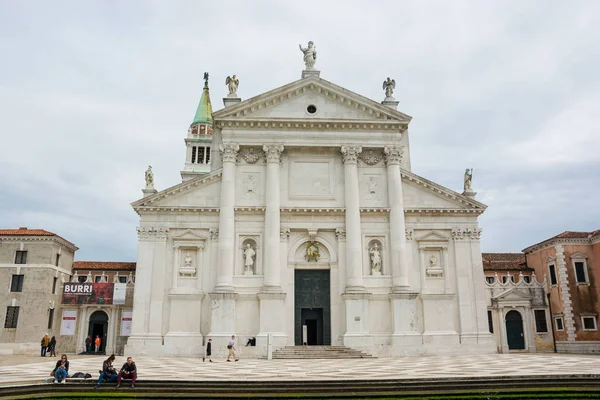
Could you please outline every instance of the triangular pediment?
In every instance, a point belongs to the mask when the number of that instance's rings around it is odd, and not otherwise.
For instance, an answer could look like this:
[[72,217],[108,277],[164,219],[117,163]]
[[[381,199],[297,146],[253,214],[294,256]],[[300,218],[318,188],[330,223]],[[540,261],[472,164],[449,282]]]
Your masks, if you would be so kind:
[[[363,123],[390,122],[399,123],[405,126],[410,122],[411,117],[407,115],[323,79],[315,77],[308,77],[243,101],[233,106],[225,108],[212,114],[215,121],[247,120],[292,121],[304,120],[325,121],[354,121]],[[306,110],[309,105],[315,106],[316,111],[311,114]]]
[[173,237],[174,240],[193,241],[204,240],[208,239],[206,237],[198,234],[191,229],[186,229],[185,231],[180,234]]
[[421,236],[416,238],[417,243],[418,242],[422,241],[433,242],[446,242],[450,239],[440,233],[433,231],[431,231]]
[[154,194],[131,203],[132,207],[139,213],[140,211],[160,208],[173,210],[200,209],[218,209],[220,200],[220,185],[222,169],[219,169],[208,174],[202,175],[166,189]]
[[406,170],[402,170],[403,193],[404,207],[407,210],[420,210],[424,211],[431,210],[440,210],[450,212],[463,212],[467,211],[477,214],[481,214],[487,207],[486,205],[473,199],[426,179]]
[[587,255],[581,252],[576,252],[569,257],[572,259],[587,259],[588,257]]
[[513,287],[505,291],[500,293],[495,296],[493,296],[493,300],[506,302],[515,301],[530,301],[533,297],[525,291],[521,290],[517,287]]

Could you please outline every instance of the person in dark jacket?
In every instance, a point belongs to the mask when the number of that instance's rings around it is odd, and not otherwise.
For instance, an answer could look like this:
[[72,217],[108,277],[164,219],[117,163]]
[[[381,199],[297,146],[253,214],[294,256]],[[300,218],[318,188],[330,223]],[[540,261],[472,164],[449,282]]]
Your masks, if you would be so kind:
[[208,339],[208,343],[207,341],[205,356],[203,358],[203,363],[205,360],[205,358],[208,358],[209,362],[212,362],[211,355],[212,339]]
[[122,367],[118,375],[116,388],[121,387],[121,379],[128,379],[132,380],[131,388],[135,388],[135,382],[137,378],[137,371],[136,366],[134,361],[133,363],[132,357],[128,357],[126,363]]
[[69,362],[66,355],[64,353],[59,361],[57,361],[54,369],[51,374],[55,378],[53,383],[59,383],[66,384],[66,379],[68,375],[69,366]]
[[112,355],[103,362],[102,371],[100,371],[100,375],[95,389],[99,387],[101,383],[105,378],[107,382],[116,382],[118,375],[115,369],[112,365],[112,363],[115,359],[115,354],[110,354]]
[[55,353],[56,347],[56,339],[54,335],[49,342],[48,351],[50,352],[50,356],[52,356],[56,357],[56,351]]
[[88,335],[85,341],[86,353],[90,353],[91,348],[92,344],[92,339],[90,335]]

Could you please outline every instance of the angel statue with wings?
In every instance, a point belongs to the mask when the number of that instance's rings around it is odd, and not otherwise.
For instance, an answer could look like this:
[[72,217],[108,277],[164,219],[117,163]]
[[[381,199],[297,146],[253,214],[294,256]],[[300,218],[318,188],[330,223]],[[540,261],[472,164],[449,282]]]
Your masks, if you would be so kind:
[[228,87],[229,92],[228,96],[231,97],[237,97],[237,89],[239,85],[239,80],[237,79],[235,73],[232,77],[228,76],[226,79],[226,84]]
[[392,95],[393,95],[393,91],[395,88],[395,80],[388,77],[387,78],[383,83],[383,88],[385,91],[386,98],[393,98]]

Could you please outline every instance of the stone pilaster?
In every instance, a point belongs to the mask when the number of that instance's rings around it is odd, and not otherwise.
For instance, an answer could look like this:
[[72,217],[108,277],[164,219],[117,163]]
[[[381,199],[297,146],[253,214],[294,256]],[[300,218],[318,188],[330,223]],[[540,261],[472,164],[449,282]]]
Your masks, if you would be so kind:
[[422,344],[422,338],[419,329],[420,324],[417,306],[417,299],[418,293],[410,292],[403,292],[399,293],[394,293],[390,294],[390,298],[392,307],[392,321],[393,325],[392,346],[392,355],[394,356],[418,354],[420,348]]
[[405,223],[403,199],[403,193],[400,168],[400,164],[404,148],[393,146],[384,147],[385,158],[387,167],[388,194],[390,209],[390,227],[392,286],[392,292],[406,291],[410,289],[409,276],[408,259],[405,232]]
[[266,168],[266,185],[265,196],[266,200],[265,221],[265,242],[264,247],[269,254],[265,254],[264,269],[264,277],[263,292],[281,292],[280,271],[281,266],[279,254],[281,229],[280,224],[280,167],[281,155],[284,149],[282,145],[272,144],[263,146],[267,163]]
[[233,292],[234,260],[234,242],[235,220],[234,206],[235,198],[236,160],[239,149],[239,145],[234,143],[223,143],[220,147],[223,168],[221,182],[220,214],[219,217],[219,240],[218,244],[219,258],[217,283],[215,289],[216,292]]
[[346,233],[346,292],[359,292],[364,291],[362,264],[361,228],[359,202],[358,168],[357,163],[358,156],[363,149],[359,146],[344,146],[340,148],[343,155],[344,168],[346,213],[345,211]]
[[564,328],[567,334],[567,342],[574,342],[576,339],[576,331],[571,295],[569,288],[568,273],[565,258],[563,245],[555,245],[556,259],[556,265],[560,288],[560,296],[563,304],[564,322]]

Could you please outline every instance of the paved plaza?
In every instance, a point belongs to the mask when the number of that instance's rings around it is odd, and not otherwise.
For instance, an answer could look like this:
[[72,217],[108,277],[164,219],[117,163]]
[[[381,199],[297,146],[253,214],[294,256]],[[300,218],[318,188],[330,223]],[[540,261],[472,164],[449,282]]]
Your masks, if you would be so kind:
[[[211,363],[194,358],[154,357],[137,357],[135,361],[138,367],[140,380],[156,380],[160,381],[175,380],[204,381],[233,380],[243,381],[352,380],[358,379],[377,380],[462,377],[498,377],[502,376],[600,374],[600,356],[591,355],[532,354],[492,354],[494,355],[413,357],[368,359],[272,360],[242,359],[238,362],[226,362],[224,358],[219,358]],[[0,386],[27,383],[38,383],[48,378],[56,360],[37,358],[30,356],[0,356]],[[91,373],[93,377],[97,378],[104,356],[71,356],[70,361],[70,374],[77,372]],[[118,357],[114,365],[118,368],[126,361],[125,357]]]

